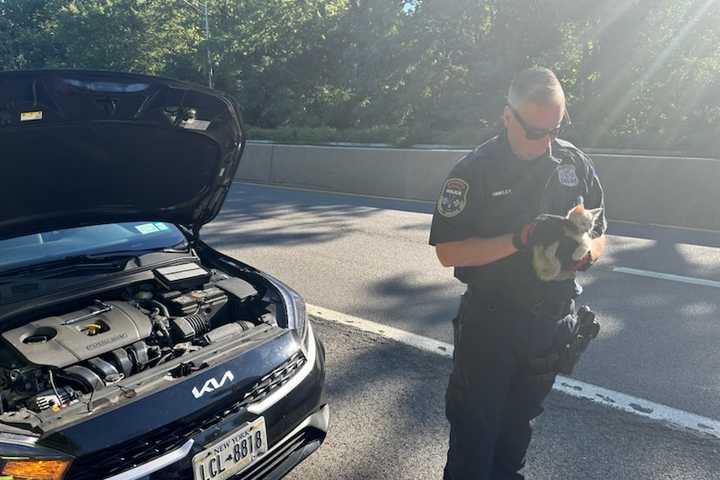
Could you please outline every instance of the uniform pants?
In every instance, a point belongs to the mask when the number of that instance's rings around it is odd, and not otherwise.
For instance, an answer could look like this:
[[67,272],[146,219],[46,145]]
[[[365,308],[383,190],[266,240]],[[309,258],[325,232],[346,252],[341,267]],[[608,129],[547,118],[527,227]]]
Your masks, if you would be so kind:
[[527,371],[527,359],[546,355],[552,351],[557,321],[573,308],[572,300],[554,308],[555,313],[533,314],[472,295],[468,292],[463,297],[457,318],[453,321],[455,337],[454,363],[446,394],[446,415],[450,424],[450,438],[444,480],[517,480],[525,478],[520,472],[523,467],[532,432],[531,421],[543,412],[542,403],[551,390],[556,374],[532,375]]

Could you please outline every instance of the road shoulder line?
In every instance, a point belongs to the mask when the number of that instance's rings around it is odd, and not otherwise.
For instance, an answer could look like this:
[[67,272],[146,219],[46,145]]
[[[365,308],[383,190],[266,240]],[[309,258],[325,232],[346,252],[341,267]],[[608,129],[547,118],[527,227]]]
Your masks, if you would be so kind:
[[[552,389],[570,396],[587,400],[600,405],[656,421],[663,422],[676,429],[687,430],[720,439],[720,421],[687,412],[647,400],[618,392],[560,375],[559,374]],[[399,329],[313,305],[307,304],[307,311],[309,316],[345,325],[390,339],[418,349],[452,359],[454,348],[450,344]]]

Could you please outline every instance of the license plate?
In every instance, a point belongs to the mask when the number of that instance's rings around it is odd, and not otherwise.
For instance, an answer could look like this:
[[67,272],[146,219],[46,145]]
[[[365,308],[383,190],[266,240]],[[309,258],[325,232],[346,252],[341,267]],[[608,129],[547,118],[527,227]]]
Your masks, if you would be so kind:
[[193,457],[194,480],[225,480],[235,475],[252,464],[267,452],[267,439],[265,419],[261,417],[231,433]]

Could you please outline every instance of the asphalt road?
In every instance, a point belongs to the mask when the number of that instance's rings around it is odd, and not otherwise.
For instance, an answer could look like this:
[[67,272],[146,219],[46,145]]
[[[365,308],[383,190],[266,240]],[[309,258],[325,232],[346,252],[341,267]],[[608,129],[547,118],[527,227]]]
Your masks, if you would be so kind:
[[[327,352],[327,399],[331,406],[331,429],[324,446],[285,478],[291,480],[436,480],[441,478],[446,454],[448,430],[444,415],[444,388],[451,365],[450,360],[344,326],[326,322],[315,322],[316,331],[324,340]],[[535,480],[593,480],[626,479],[711,480],[720,478],[720,441],[663,427],[659,424],[553,392],[546,402],[546,413],[537,420],[525,471],[527,478]]]
[[[432,210],[431,204],[302,191],[237,183],[218,218],[203,230],[203,238],[220,250],[277,276],[301,292],[310,303],[443,341],[451,340],[449,319],[454,315],[463,286],[453,279],[451,271],[440,266],[427,242]],[[586,382],[712,418],[720,417],[720,327],[718,320],[720,273],[720,233],[626,224],[611,223],[608,251],[601,262],[580,279],[587,290],[580,301],[590,304],[599,313],[603,327],[601,337],[594,342],[573,377]],[[406,371],[406,379],[395,383],[383,369],[383,353],[353,357],[353,339],[359,335],[329,325],[322,328],[330,344],[339,346],[330,356],[329,392],[338,414],[334,430],[341,432],[335,447],[331,441],[318,458],[329,455],[324,464],[307,463],[317,474],[326,468],[346,468],[341,475],[324,478],[382,478],[437,478],[446,439],[441,395],[450,361],[432,360],[432,374],[411,362],[396,372]],[[541,428],[533,478],[715,478],[703,469],[717,458],[717,442],[691,436],[554,393]],[[373,474],[362,475],[362,462],[348,457],[356,442],[346,433],[369,428],[364,422],[369,418],[377,418],[377,430],[364,433],[362,459]],[[418,440],[417,457],[433,459],[427,468],[398,446],[408,443],[404,431],[414,432],[418,422],[428,430],[427,440]],[[564,476],[551,468],[559,467],[592,472],[595,466],[599,476]],[[549,452],[562,453],[563,458],[585,458],[582,464],[571,461],[547,462]],[[412,465],[406,477],[381,472],[399,465]],[[672,280],[640,276],[616,269],[649,275],[653,272],[676,275]],[[371,461],[374,454],[394,457],[385,463]],[[361,360],[377,365],[377,369],[356,364]],[[345,346],[336,336],[347,336]],[[379,450],[373,454],[373,441]]]

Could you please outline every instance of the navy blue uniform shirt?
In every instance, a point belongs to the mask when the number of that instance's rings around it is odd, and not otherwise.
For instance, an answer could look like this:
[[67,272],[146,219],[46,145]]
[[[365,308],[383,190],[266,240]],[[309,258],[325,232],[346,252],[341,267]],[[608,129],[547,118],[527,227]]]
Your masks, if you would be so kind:
[[[530,161],[521,160],[513,154],[505,132],[478,147],[463,157],[454,167],[445,182],[435,208],[429,241],[430,245],[476,237],[493,237],[514,232],[524,224],[531,222],[540,213],[564,215],[576,205],[578,196],[583,196],[585,208],[604,207],[603,190],[590,158],[571,143],[558,139],[553,141],[550,149],[545,155]],[[539,299],[561,301],[576,297],[582,291],[575,280],[544,282],[538,279],[532,268],[529,251],[523,251],[481,267],[455,267],[455,276],[475,290],[493,297],[515,302],[535,302]],[[606,227],[604,210],[594,230],[595,237],[605,233]]]

